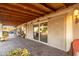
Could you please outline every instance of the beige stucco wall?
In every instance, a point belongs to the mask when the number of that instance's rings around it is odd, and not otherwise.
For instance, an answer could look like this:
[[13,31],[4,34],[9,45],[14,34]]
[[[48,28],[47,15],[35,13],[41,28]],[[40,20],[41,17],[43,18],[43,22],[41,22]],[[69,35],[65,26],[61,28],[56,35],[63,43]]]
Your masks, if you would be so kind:
[[[66,14],[63,14],[55,17],[52,17],[51,19],[40,20],[39,23],[41,22],[47,21],[48,22],[48,42],[47,45],[60,49],[65,51],[65,40],[66,38],[65,38],[65,34],[67,34],[65,33],[65,16],[66,16]],[[30,39],[35,40],[33,39],[33,25],[36,24],[38,22],[32,21],[32,22],[29,22],[27,23],[27,30],[26,30],[27,31],[26,38]],[[38,42],[41,42],[41,41],[38,41]],[[34,22],[32,23],[32,22]],[[21,26],[22,27],[22,25]],[[48,21],[47,20],[48,20]]]
[[[64,19],[65,15],[59,15],[61,16],[54,17],[50,19],[47,19],[51,21],[48,21],[48,41],[47,45],[60,49],[65,51],[65,38],[66,40],[65,35],[65,17]],[[29,22],[27,25],[27,38],[34,40],[33,37],[33,25],[34,23]],[[39,21],[42,22],[47,20],[42,20],[44,21]],[[36,21],[35,23],[37,23]]]
[[[48,19],[48,41],[47,45],[60,49],[64,51],[69,51],[70,49],[71,43],[73,40],[73,23],[72,14],[70,11],[69,13],[65,13],[51,18],[52,19]],[[31,23],[30,21],[27,26],[27,38],[34,40],[33,37],[33,24],[38,22]],[[47,20],[42,20],[45,21]],[[42,22],[41,20],[40,22]],[[40,42],[39,40],[38,42]]]
[[29,23],[27,25],[27,38],[32,39],[33,39],[33,24]]
[[48,22],[48,44],[52,46],[52,47],[56,47],[57,48],[65,51],[65,38],[66,40],[65,33],[66,35],[65,31],[66,33],[65,28],[66,27],[65,24],[66,23],[65,16],[67,15],[61,15],[53,18],[49,21]]
[[79,22],[78,24],[74,24],[74,39],[79,39]]
[[[73,37],[74,39],[79,39],[79,22],[78,23],[75,23],[75,19],[73,19],[74,22],[73,22]],[[79,4],[77,8],[79,9]],[[79,19],[76,19],[79,20]],[[78,16],[79,16],[79,15]],[[79,17],[78,18],[79,18]]]
[[[66,51],[66,45],[65,44],[67,43],[65,41],[66,41],[66,20],[65,17],[66,17],[66,14],[61,14],[62,15],[56,16],[56,17],[52,17],[51,19],[48,19],[48,42],[47,45]],[[35,41],[33,38],[33,24],[38,22],[34,22],[32,21],[32,22],[29,22],[27,23],[27,30],[26,31],[27,31],[26,38],[31,39]],[[43,20],[43,21],[46,21],[46,20]],[[40,22],[42,22],[42,20]],[[39,40],[38,42],[40,42]],[[21,25],[22,28],[22,25]],[[33,23],[32,22],[33,22]],[[20,26],[19,27],[20,27]]]
[[[56,16],[51,18],[51,19],[47,19],[48,20],[48,42],[47,45],[51,46],[62,50],[61,50],[66,51],[66,18],[65,18],[67,16],[66,13],[65,14],[61,14],[62,15]],[[33,38],[33,24],[38,22],[33,21],[32,22],[29,22],[27,23],[27,30],[26,31],[27,31],[26,38],[31,39],[35,41]],[[22,27],[22,25],[19,26],[19,27]],[[46,21],[46,19],[44,20],[43,21]],[[40,41],[37,41],[37,42],[40,42]],[[40,22],[42,22],[42,20]],[[33,22],[33,23],[32,22]],[[69,44],[69,43],[68,44]]]

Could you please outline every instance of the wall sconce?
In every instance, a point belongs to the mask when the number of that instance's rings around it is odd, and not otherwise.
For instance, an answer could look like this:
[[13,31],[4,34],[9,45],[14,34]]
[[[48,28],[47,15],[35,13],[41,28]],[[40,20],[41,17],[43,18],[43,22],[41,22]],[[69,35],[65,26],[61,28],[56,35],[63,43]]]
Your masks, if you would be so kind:
[[73,14],[75,21],[75,23],[78,23],[79,21],[79,9],[75,9],[74,12],[74,16]]

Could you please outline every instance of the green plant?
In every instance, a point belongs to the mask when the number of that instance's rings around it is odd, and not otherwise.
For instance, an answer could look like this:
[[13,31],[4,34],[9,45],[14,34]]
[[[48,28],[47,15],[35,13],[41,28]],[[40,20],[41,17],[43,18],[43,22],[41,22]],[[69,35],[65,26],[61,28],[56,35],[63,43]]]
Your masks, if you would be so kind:
[[19,48],[11,51],[9,51],[8,55],[11,56],[30,56],[31,55],[28,49],[24,48],[24,49]]

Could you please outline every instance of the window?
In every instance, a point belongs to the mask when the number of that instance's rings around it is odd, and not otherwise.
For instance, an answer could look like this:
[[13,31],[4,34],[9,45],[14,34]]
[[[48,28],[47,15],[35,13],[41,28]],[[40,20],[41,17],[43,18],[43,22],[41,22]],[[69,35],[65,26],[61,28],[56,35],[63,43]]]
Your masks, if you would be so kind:
[[43,23],[41,23],[40,26],[40,41],[47,43],[47,36],[48,32],[47,27],[47,22]]
[[34,25],[33,28],[33,33],[34,31],[33,36],[35,40],[39,40],[39,25]]
[[47,22],[42,22],[44,23],[40,23],[33,26],[33,36],[35,40],[39,40],[43,42],[47,43],[47,37],[48,33]]

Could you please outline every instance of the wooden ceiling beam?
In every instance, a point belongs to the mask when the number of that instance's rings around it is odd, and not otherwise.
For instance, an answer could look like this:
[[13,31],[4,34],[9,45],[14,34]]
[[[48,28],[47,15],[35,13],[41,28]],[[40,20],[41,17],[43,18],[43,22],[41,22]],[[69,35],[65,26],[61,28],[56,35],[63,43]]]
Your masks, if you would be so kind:
[[44,6],[39,3],[28,3],[30,4],[26,3],[28,4],[21,4],[29,7],[30,7],[30,8],[38,10],[43,12],[47,14],[47,13],[52,12],[54,12],[52,10]]
[[13,18],[7,17],[0,17],[0,21],[5,21],[3,20],[7,21],[18,22],[27,22],[22,20],[22,19]]
[[0,17],[0,22],[4,24],[5,25],[11,25],[15,26],[19,25],[23,23],[25,23],[29,21],[34,20],[32,19],[28,20],[25,22],[15,20],[17,21],[15,21],[10,18],[9,19],[7,18],[3,18],[1,19]]
[[68,7],[63,3],[58,3],[62,5],[61,7],[55,9],[58,11],[59,10],[61,10]]
[[25,15],[20,13],[16,13],[8,10],[0,9],[0,13],[5,13],[14,15],[26,18],[32,17],[36,17],[37,16],[33,16]]
[[[30,20],[30,19],[35,19],[35,17],[32,18],[26,18],[25,20],[24,18],[19,18],[19,17],[12,16],[7,14],[2,14],[0,13],[0,20],[2,17],[3,19],[8,19],[12,21],[16,21],[17,20],[17,21],[21,21],[21,22],[27,22],[28,20]],[[12,20],[11,19],[12,19]],[[6,21],[7,21],[7,20]]]
[[22,22],[12,22],[8,21],[10,22],[6,21],[3,21],[2,24],[4,25],[15,26],[22,24]]
[[47,13],[37,10],[32,8],[24,5],[22,5],[24,4],[14,3],[10,5],[12,5],[21,7],[21,8],[26,10],[27,11],[36,13],[42,15]]
[[33,13],[31,13],[28,11],[29,12],[21,10],[12,6],[13,5],[4,4],[0,4],[0,7],[2,7],[12,11],[21,13],[26,14],[33,16],[33,15],[36,16],[40,16],[40,15]]
[[68,7],[74,4],[77,4],[75,3],[62,3],[67,7]]
[[46,4],[44,3],[42,3],[40,4],[50,9],[55,12],[57,10],[53,8],[52,8]]
[[64,3],[62,3],[66,9],[68,6]]
[[17,21],[13,21],[10,17],[10,21],[9,19],[4,19],[6,18],[2,19],[4,18],[1,19],[0,17],[0,22],[4,25],[5,22],[5,25],[15,25],[15,26],[19,23],[20,24],[25,22],[19,21],[15,20]]
[[19,19],[23,19],[21,20],[28,19],[20,16],[19,16],[11,14],[5,13],[0,13],[0,15],[11,17],[15,17]]
[[19,21],[26,21],[26,19],[15,16],[8,14],[0,13],[0,18],[13,18],[18,20]]
[[20,22],[24,22],[25,21],[20,21],[16,20],[15,22],[12,18],[7,19],[9,18],[4,19],[6,18],[0,18],[1,19],[3,20],[0,20],[0,22],[12,22],[10,23],[16,22],[16,23]]
[[20,16],[13,14],[12,14],[1,12],[0,15],[1,15],[5,16],[3,15],[7,16],[11,17],[9,16],[14,17],[21,19],[26,19],[24,20],[28,19],[33,18],[38,18],[36,17],[27,17],[29,16],[25,17]]

